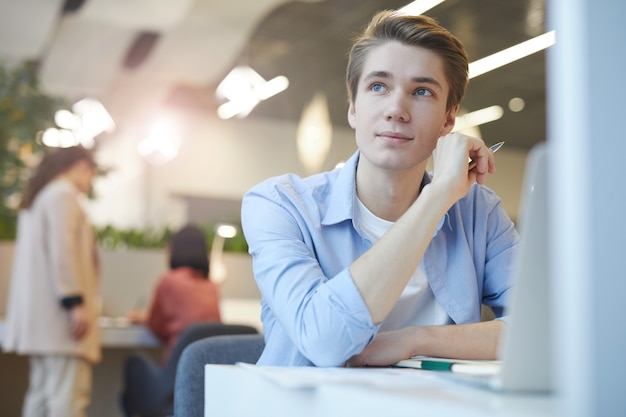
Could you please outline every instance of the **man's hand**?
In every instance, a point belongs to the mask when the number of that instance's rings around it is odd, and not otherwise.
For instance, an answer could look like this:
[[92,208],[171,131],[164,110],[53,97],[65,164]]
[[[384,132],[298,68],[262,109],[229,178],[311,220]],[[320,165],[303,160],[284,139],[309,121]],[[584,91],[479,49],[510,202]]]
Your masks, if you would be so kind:
[[415,333],[419,329],[414,327],[411,327],[398,330],[378,333],[373,341],[359,354],[352,357],[346,363],[346,367],[383,366],[389,366],[401,360],[411,357],[412,348],[411,344],[414,337],[411,333]]
[[[433,185],[442,185],[454,202],[466,195],[471,185],[475,182],[484,184],[487,174],[495,172],[495,160],[493,155],[481,139],[472,137],[457,133],[452,133],[439,138],[437,145],[433,153],[434,170],[432,182]],[[469,159],[475,162],[476,166],[468,172],[468,163]]]
[[74,339],[79,340],[83,338],[87,333],[89,329],[89,319],[86,311],[83,305],[75,305],[70,311],[70,333]]

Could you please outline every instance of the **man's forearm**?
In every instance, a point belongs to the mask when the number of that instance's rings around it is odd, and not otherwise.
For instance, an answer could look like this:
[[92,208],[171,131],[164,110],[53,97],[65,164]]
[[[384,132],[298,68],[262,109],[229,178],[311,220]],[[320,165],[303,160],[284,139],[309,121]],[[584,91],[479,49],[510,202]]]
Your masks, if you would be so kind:
[[498,348],[502,331],[505,325],[502,321],[498,320],[468,324],[424,327],[414,327],[410,343],[413,348],[410,356],[422,355],[427,356],[466,359],[475,359],[492,360],[497,359]]
[[423,189],[421,196],[384,236],[367,252],[354,262],[350,268],[353,279],[363,298],[369,310],[373,323],[379,323],[383,321],[396,303],[411,276],[417,267],[430,242],[438,224],[451,204],[440,195],[445,194],[428,186]]

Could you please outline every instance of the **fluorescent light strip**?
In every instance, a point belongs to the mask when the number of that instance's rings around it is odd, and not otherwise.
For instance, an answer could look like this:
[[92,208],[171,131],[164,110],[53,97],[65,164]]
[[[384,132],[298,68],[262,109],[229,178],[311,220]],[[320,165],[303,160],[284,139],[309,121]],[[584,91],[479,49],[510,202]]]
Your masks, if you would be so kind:
[[229,101],[219,106],[217,110],[218,116],[222,119],[228,119],[233,117],[238,116],[242,118],[248,115],[252,110],[260,101],[255,97],[246,96],[234,101]]
[[497,120],[502,117],[504,112],[502,106],[495,105],[485,108],[460,116],[456,117],[453,132],[460,131],[472,127],[477,126]]
[[[555,31],[551,31],[486,57],[469,64],[469,77],[470,79],[488,72],[510,63],[554,45],[556,41]],[[416,0],[397,10],[399,12],[408,15],[420,15],[446,0]]]
[[278,76],[268,81],[261,77],[258,73],[248,66],[238,66],[233,69],[218,86],[216,92],[216,96],[228,99],[229,101],[221,105],[217,110],[218,116],[222,119],[227,119],[235,116],[244,117],[248,115],[257,104],[285,90],[289,85],[289,80],[284,76]]
[[257,85],[253,89],[254,93],[261,102],[283,91],[288,88],[289,84],[287,77],[283,76],[278,76],[268,81]]
[[473,78],[515,61],[554,45],[556,41],[555,31],[551,31],[541,35],[483,58],[469,64],[469,79]]
[[408,15],[420,15],[425,12],[436,6],[445,0],[416,0],[399,9],[398,8],[398,12]]

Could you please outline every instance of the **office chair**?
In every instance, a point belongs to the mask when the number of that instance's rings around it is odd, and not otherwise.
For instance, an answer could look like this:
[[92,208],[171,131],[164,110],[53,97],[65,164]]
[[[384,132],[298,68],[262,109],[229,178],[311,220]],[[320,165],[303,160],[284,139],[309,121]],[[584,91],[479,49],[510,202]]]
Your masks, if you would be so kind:
[[234,364],[238,362],[256,363],[265,346],[263,335],[256,335],[239,335],[217,336],[195,342],[189,345],[184,351],[180,359],[176,375],[174,397],[174,417],[204,417],[204,364]]
[[244,325],[226,324],[215,322],[199,322],[191,325],[184,330],[173,348],[166,364],[162,366],[144,352],[134,352],[125,361],[123,373],[123,389],[121,395],[121,407],[126,417],[142,417],[171,416],[173,411],[173,396],[176,371],[181,354],[188,345],[198,340],[219,335],[248,334],[259,334],[255,327]]

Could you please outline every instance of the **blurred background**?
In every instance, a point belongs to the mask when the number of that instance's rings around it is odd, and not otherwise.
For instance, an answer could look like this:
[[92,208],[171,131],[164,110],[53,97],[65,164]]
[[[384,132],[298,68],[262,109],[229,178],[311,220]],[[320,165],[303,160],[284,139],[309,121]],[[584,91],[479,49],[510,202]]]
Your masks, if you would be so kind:
[[[122,318],[132,308],[145,307],[157,278],[166,268],[163,247],[169,233],[190,221],[205,227],[211,246],[212,274],[219,272],[222,316],[224,322],[250,324],[260,329],[260,294],[255,284],[246,244],[239,230],[241,197],[250,187],[271,176],[292,172],[305,176],[337,167],[355,151],[354,134],[346,120],[348,105],[344,77],[350,43],[377,10],[413,7],[406,12],[421,13],[434,17],[464,42],[470,57],[470,83],[456,126],[490,144],[504,140],[506,144],[496,155],[498,170],[487,182],[502,198],[504,209],[516,220],[526,155],[531,146],[546,139],[545,49],[554,43],[554,34],[546,33],[543,0],[420,0],[416,1],[378,0],[0,0],[0,227],[0,320],[4,313],[12,260],[16,210],[23,184],[47,147],[81,144],[94,150],[101,172],[94,182],[93,196],[85,202],[87,213],[98,230],[102,265],[103,319]],[[94,371],[94,396],[89,412],[91,416],[120,416],[117,400],[122,362],[130,350],[158,351],[158,343],[134,340],[134,329],[104,326],[104,360]],[[6,415],[18,415],[27,381],[25,358],[3,353],[0,364],[12,386],[1,398]],[[109,335],[124,330],[121,342]]]
[[[3,313],[12,253],[11,238],[21,184],[46,147],[82,143],[93,148],[103,173],[95,180],[93,198],[86,202],[88,214],[98,229],[103,250],[104,314],[119,315],[148,296],[156,275],[165,268],[159,251],[121,251],[128,246],[161,247],[167,233],[188,221],[203,223],[214,236],[221,223],[238,224],[241,198],[250,187],[271,176],[292,172],[303,175],[332,169],[355,152],[354,136],[346,121],[347,101],[344,78],[349,42],[379,9],[408,7],[409,0],[0,0],[0,319]],[[558,184],[555,200],[568,204],[550,228],[557,233],[556,274],[564,292],[554,299],[562,329],[554,334],[564,352],[554,362],[565,370],[562,380],[570,414],[604,415],[586,410],[607,410],[620,399],[618,377],[624,374],[619,352],[626,344],[617,310],[622,287],[623,205],[619,188],[603,179],[621,176],[619,159],[624,146],[617,129],[624,87],[619,74],[624,69],[623,34],[624,2],[561,1],[549,2],[553,27],[559,26],[559,58],[550,70],[550,138],[555,150],[551,183]],[[531,146],[546,139],[546,51],[556,40],[546,26],[544,0],[417,0],[414,11],[434,17],[463,41],[471,58],[470,84],[456,125],[492,144],[504,140],[507,144],[496,154],[497,174],[489,176],[487,184],[502,197],[502,207],[516,220],[526,157]],[[227,320],[259,325],[259,297],[244,242],[223,256],[230,277],[221,284]],[[115,342],[105,346],[105,360],[94,372],[94,398],[89,416],[119,416],[117,401],[120,363],[126,353]],[[4,415],[17,415],[26,385],[24,359],[2,353],[0,363],[7,389],[0,392]],[[571,363],[588,354],[606,360]],[[236,238],[213,239],[226,247]]]
[[[0,61],[5,79],[17,71],[22,78],[36,77],[38,100],[49,99],[45,107],[36,102],[26,109],[27,116],[37,117],[27,129],[15,134],[15,117],[0,119],[0,135],[3,151],[18,155],[26,166],[35,164],[40,146],[64,146],[76,141],[95,148],[97,160],[108,172],[97,178],[88,211],[97,227],[118,230],[175,228],[187,221],[239,223],[239,199],[248,188],[268,177],[288,172],[306,175],[334,168],[355,151],[353,133],[346,122],[347,100],[344,76],[350,42],[378,9],[406,7],[407,0],[326,0],[322,1],[254,0],[0,0]],[[482,74],[475,67],[461,112],[468,119],[458,122],[490,144],[505,139],[506,146],[498,153],[498,172],[488,183],[504,198],[504,206],[515,219],[525,154],[532,145],[545,139],[545,44],[524,57]],[[412,5],[441,23],[464,41],[472,63],[519,44],[539,38],[545,33],[543,0],[451,0],[439,1],[419,0]],[[3,164],[3,207],[15,205],[18,191],[8,177],[14,176]],[[0,107],[0,115],[20,105],[5,89]]]

